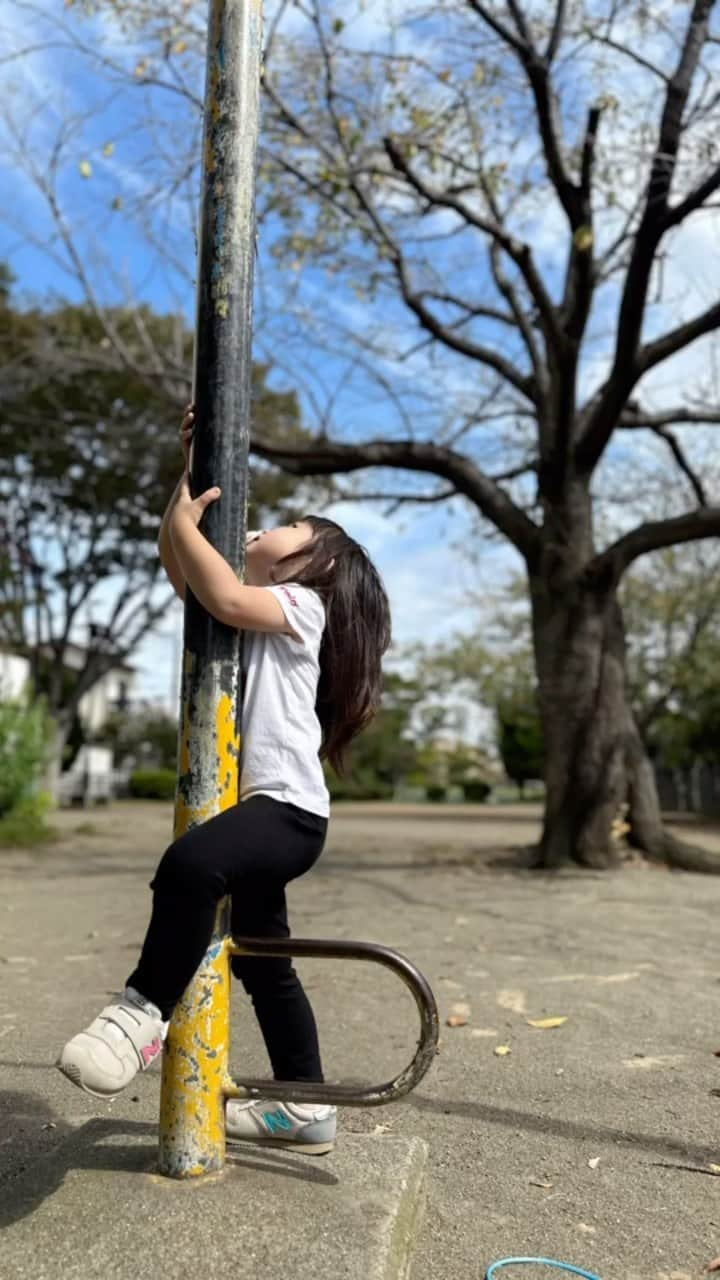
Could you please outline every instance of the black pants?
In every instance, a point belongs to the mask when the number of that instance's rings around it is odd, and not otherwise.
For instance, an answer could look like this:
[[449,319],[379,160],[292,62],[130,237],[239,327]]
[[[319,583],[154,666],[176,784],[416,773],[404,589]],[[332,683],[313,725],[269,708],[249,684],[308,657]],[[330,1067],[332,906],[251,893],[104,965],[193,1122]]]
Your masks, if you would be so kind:
[[[325,842],[328,819],[260,794],[226,810],[175,840],[164,853],[150,887],[154,890],[152,915],[137,968],[126,982],[158,1006],[166,1020],[195,973],[210,942],[218,901],[229,893],[232,897],[232,931],[235,935],[289,937],[285,893],[285,884],[305,873],[318,859]],[[231,967],[252,999],[276,1080],[323,1080],[315,1019],[306,995],[289,958],[254,958],[235,956]]]

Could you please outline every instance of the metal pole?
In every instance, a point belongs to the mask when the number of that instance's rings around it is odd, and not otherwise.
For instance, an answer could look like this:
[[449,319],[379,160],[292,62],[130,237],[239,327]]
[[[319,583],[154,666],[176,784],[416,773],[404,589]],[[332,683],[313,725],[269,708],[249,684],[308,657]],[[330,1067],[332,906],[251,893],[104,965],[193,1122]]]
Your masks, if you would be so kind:
[[[254,180],[258,122],[262,27],[262,0],[209,0],[201,221],[198,267],[194,391],[198,422],[191,480],[193,494],[217,484],[222,488],[221,500],[208,509],[202,528],[209,540],[244,579],[251,382],[251,331],[254,245]],[[221,904],[210,949],[173,1016],[164,1056],[161,1098],[159,1167],[161,1172],[181,1179],[221,1169],[225,1155],[224,1102],[228,1085],[229,1007],[228,900]],[[175,821],[175,838],[238,801],[241,695],[241,635],[209,616],[188,590],[186,597]]]

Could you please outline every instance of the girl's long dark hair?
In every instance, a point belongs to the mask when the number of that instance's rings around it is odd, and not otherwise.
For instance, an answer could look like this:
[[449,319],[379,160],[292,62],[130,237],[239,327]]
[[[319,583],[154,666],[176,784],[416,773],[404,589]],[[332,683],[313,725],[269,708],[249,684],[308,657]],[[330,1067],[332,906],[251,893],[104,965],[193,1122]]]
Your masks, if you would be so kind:
[[[391,642],[391,621],[389,603],[381,578],[366,550],[347,534],[339,524],[325,517],[311,515],[301,517],[313,530],[310,559],[294,573],[290,574],[290,563],[308,555],[306,548],[282,558],[274,569],[273,582],[293,582],[313,588],[322,598],[326,613],[326,624],[319,653],[320,669],[316,709],[322,732],[320,758],[328,760],[339,775],[345,774],[344,754],[352,739],[369,724],[379,709],[382,683],[381,661]],[[281,567],[287,563],[286,575]]]

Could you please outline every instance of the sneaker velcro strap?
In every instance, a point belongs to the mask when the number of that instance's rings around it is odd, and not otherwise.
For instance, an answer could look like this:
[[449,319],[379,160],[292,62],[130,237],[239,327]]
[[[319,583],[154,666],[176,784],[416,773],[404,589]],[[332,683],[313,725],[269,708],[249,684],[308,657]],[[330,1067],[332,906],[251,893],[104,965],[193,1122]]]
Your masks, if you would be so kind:
[[120,1028],[132,1044],[137,1054],[141,1071],[147,1070],[161,1051],[163,1042],[155,1019],[137,1006],[123,1003],[117,1003],[104,1007],[87,1031],[91,1034],[96,1033],[102,1034],[104,1023],[111,1022]]

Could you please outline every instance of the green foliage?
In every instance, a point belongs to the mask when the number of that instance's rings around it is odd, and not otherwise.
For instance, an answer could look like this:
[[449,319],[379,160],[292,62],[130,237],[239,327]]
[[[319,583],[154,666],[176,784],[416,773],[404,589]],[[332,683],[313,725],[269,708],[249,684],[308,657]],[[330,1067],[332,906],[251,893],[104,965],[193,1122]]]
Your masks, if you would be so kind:
[[431,784],[426,787],[427,799],[432,802],[440,802],[445,800],[447,795],[447,788],[437,784]]
[[462,786],[465,801],[469,803],[483,803],[491,793],[492,787],[488,783],[477,780],[469,780],[461,784]]
[[0,703],[0,817],[4,817],[24,802],[30,801],[37,789],[48,761],[53,732],[53,725],[43,698],[31,699],[29,694],[17,699]]
[[406,735],[413,709],[421,695],[416,680],[406,678],[396,673],[385,671],[383,675],[383,691],[382,704],[374,720],[352,743],[347,756],[348,769],[345,779],[337,778],[331,769],[325,768],[326,779],[332,798],[357,799],[390,799],[397,784],[411,773],[417,761],[417,750],[414,743]]
[[[107,617],[116,617],[114,633],[97,641],[104,654],[131,650],[158,621],[162,609],[141,608],[163,576],[156,545],[162,514],[183,466],[178,431],[181,408],[188,398],[194,334],[179,326],[177,315],[156,314],[149,306],[104,308],[101,314],[89,307],[69,304],[23,307],[12,304],[12,274],[0,269],[0,331],[2,390],[0,425],[0,579],[4,601],[0,625],[0,637],[12,650],[30,657],[37,672],[37,692],[47,694],[50,712],[63,723],[71,713],[80,673],[65,664],[62,652],[49,659],[38,653],[39,635],[28,633],[30,621],[46,607],[54,616],[87,598],[111,577],[119,601],[132,594],[137,606],[131,611],[106,600]],[[280,392],[268,386],[268,366],[256,364],[253,371],[253,431],[275,444],[307,442],[294,390]],[[296,503],[297,478],[261,463],[252,476],[249,522],[257,528],[272,518],[283,524],[301,515]],[[326,477],[302,485],[312,506],[333,499],[336,481]],[[63,555],[47,553],[61,546]]]
[[49,792],[38,791],[33,794],[24,796],[9,810],[0,817],[0,846],[32,847],[56,841],[59,835],[58,831],[47,823],[47,817],[54,804],[52,796]]
[[144,766],[175,771],[177,766],[178,723],[176,717],[156,712],[141,710],[133,711],[113,711],[97,737],[103,744],[112,747],[115,763],[120,766],[129,757]]
[[499,701],[496,708],[498,739],[498,747],[506,773],[522,790],[526,781],[542,778],[544,770],[544,743],[536,700],[533,693],[521,688],[515,694],[507,696]]
[[356,771],[353,776],[345,779],[339,779],[334,774],[327,777],[327,783],[332,801],[341,800],[355,801],[378,800],[391,800],[394,793],[394,786],[378,779],[377,775],[370,769]]
[[697,759],[716,764],[720,759],[720,554],[706,543],[701,547],[670,548],[648,557],[626,580],[621,594],[628,636],[628,671],[633,707],[652,756],[668,767],[687,768]]
[[136,798],[146,799],[175,800],[177,777],[175,770],[165,769],[136,770],[131,776],[129,782],[130,795]]

